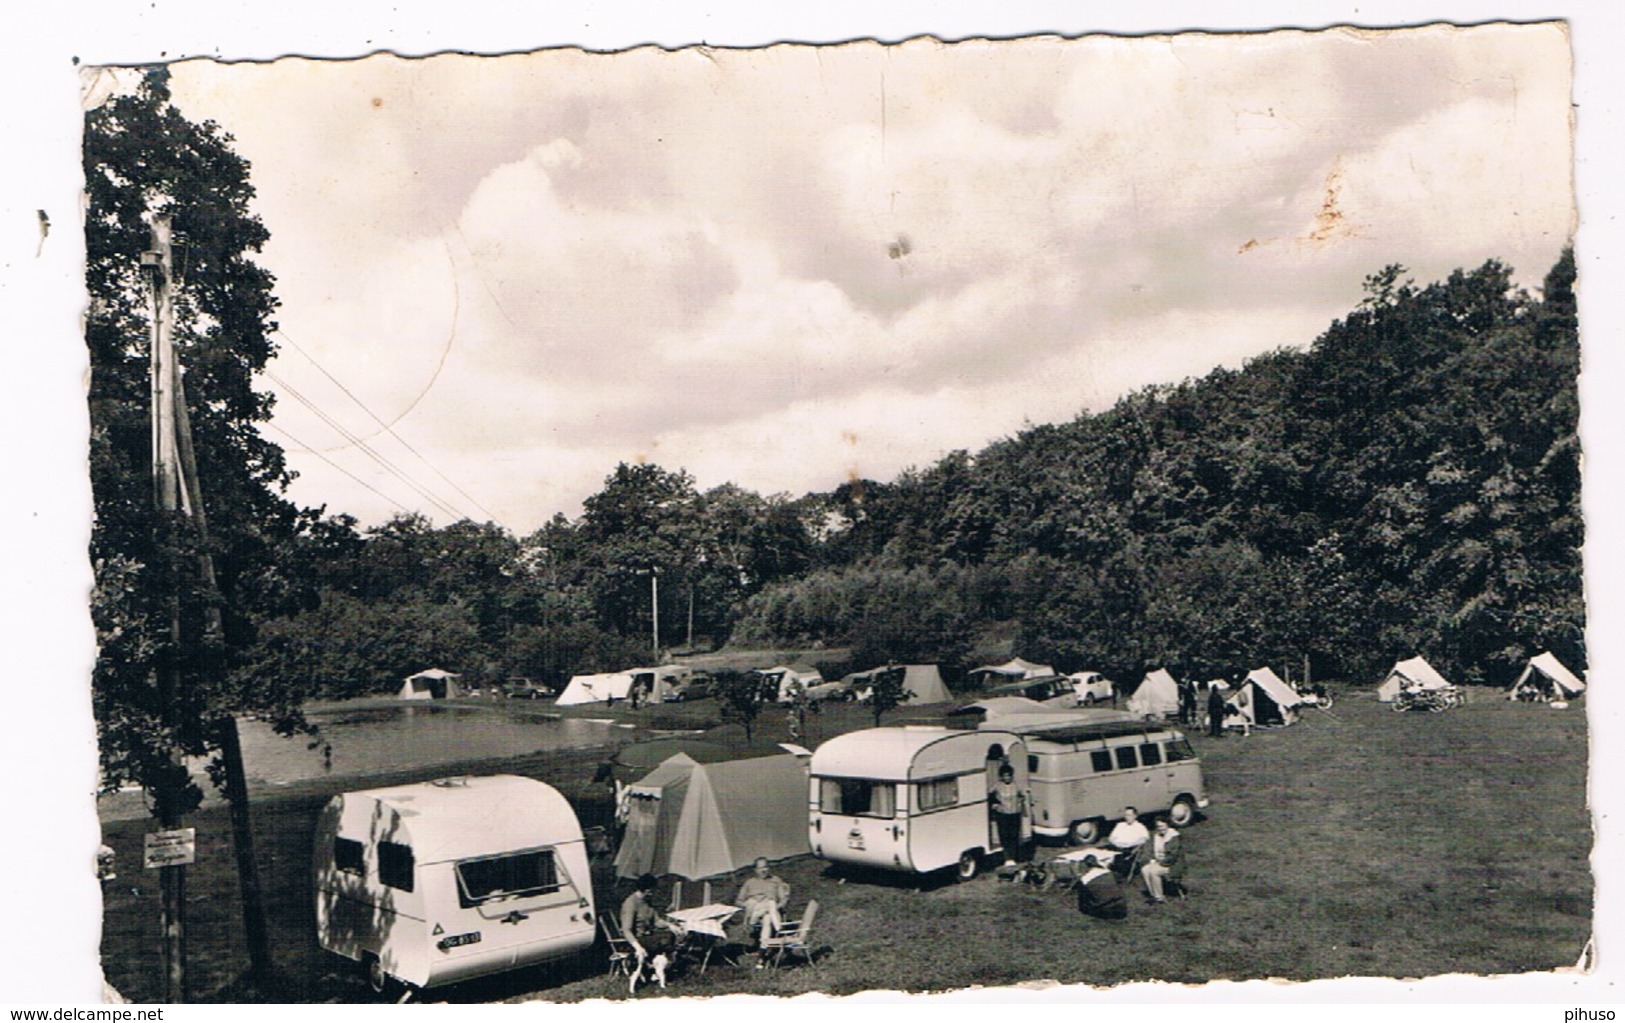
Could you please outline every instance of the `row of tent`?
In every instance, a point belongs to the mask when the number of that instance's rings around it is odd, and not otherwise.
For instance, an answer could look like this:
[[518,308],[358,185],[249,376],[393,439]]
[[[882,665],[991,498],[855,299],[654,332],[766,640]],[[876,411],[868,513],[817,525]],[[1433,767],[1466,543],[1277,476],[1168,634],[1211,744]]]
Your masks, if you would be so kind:
[[[1574,698],[1585,692],[1586,684],[1557,659],[1550,651],[1531,657],[1509,690],[1508,700],[1562,701]],[[1450,689],[1455,687],[1422,657],[1418,656],[1396,663],[1375,691],[1380,702],[1392,702],[1404,691],[1422,691]]]
[[[1226,705],[1253,726],[1290,725],[1297,720],[1298,712],[1308,701],[1277,676],[1267,665],[1253,670],[1224,697]],[[1179,684],[1166,669],[1159,668],[1147,674],[1124,705],[1130,713],[1140,717],[1152,718],[1177,716],[1180,710]],[[1229,683],[1216,679],[1207,685],[1231,690]]]

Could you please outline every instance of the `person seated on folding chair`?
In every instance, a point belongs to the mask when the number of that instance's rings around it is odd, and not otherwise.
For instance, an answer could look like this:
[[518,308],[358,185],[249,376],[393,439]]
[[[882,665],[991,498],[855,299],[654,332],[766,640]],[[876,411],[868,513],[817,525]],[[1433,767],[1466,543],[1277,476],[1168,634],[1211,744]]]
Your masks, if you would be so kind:
[[1097,857],[1091,853],[1085,855],[1081,862],[1077,888],[1078,908],[1081,913],[1101,919],[1120,920],[1128,918],[1128,905],[1121,886],[1113,871],[1101,866]]
[[622,933],[634,946],[639,955],[638,970],[647,962],[660,986],[665,987],[665,970],[678,941],[686,932],[681,925],[664,917],[653,905],[652,898],[658,886],[658,880],[653,874],[645,873],[638,878],[635,890],[623,901],[619,918]]
[[753,863],[753,875],[744,881],[734,902],[744,910],[744,924],[747,937],[755,932],[759,949],[783,928],[782,913],[790,894],[790,886],[772,872],[767,857],[758,857]]
[[1137,864],[1149,898],[1156,903],[1166,902],[1165,889],[1168,884],[1178,885],[1182,882],[1185,868],[1184,854],[1179,833],[1171,827],[1167,820],[1158,818],[1151,839],[1140,847],[1136,854]]
[[1117,854],[1110,865],[1112,870],[1122,882],[1129,880],[1134,872],[1138,850],[1150,839],[1150,834],[1145,825],[1139,821],[1136,806],[1126,806],[1122,818],[1108,835],[1107,844]]

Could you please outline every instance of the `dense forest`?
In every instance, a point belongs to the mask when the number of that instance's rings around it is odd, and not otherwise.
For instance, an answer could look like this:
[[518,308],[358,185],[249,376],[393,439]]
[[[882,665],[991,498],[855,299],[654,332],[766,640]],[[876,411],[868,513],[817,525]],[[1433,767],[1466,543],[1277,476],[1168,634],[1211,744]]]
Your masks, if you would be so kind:
[[[483,681],[524,674],[557,683],[573,673],[626,667],[681,650],[800,645],[847,651],[829,666],[859,669],[889,661],[938,661],[953,682],[967,665],[1016,653],[1070,670],[1089,667],[1130,682],[1151,665],[1200,679],[1262,664],[1366,681],[1390,661],[1421,652],[1457,681],[1506,682],[1522,658],[1549,648],[1574,669],[1585,669],[1574,258],[1565,251],[1534,296],[1512,286],[1510,269],[1495,260],[1424,287],[1395,265],[1368,277],[1362,302],[1304,350],[1276,350],[1237,369],[1129,394],[1108,410],[1038,427],[885,481],[850,480],[830,492],[763,496],[729,483],[702,492],[686,471],[619,464],[573,522],[559,515],[528,537],[467,520],[439,528],[415,515],[371,527],[288,502],[283,451],[263,432],[273,401],[254,384],[275,351],[274,281],[253,258],[270,234],[252,213],[249,169],[217,124],[189,122],[172,107],[163,69],[85,116],[86,227],[95,590],[90,604],[101,648],[93,685],[105,781],[172,779],[196,796],[169,752],[209,753],[234,715],[251,711],[298,728],[302,700],[393,690],[405,674],[435,664]],[[174,342],[185,380],[207,529],[152,510],[145,253],[152,211],[168,212],[185,246],[185,275],[175,283]],[[174,702],[155,696],[158,673],[176,680]],[[205,554],[215,570],[212,586],[196,570]]]
[[573,522],[559,516],[528,538],[466,521],[440,529],[406,516],[362,532],[346,519],[322,520],[300,537],[298,576],[312,584],[307,608],[263,623],[253,669],[329,696],[391,687],[407,670],[434,663],[489,677],[520,673],[551,679],[650,660],[653,592],[658,591],[660,648],[814,645],[849,648],[854,668],[892,660],[940,662],[953,669],[1014,652],[1070,670],[1091,666],[1130,681],[1151,665],[1202,678],[1268,663],[1297,672],[1307,656],[1315,677],[1370,678],[1395,659],[1421,652],[1458,680],[1505,681],[1523,658],[1548,647],[1573,666],[1584,667],[1574,264],[1565,252],[1536,298],[1512,287],[1510,269],[1495,261],[1423,287],[1392,266],[1366,280],[1366,299],[1304,351],[1280,350],[1196,380],[1138,391],[1104,412],[1028,429],[976,453],[960,451],[889,481],[851,481],[831,492],[763,497],[729,484],[702,493],[688,474],[647,464],[618,466]]

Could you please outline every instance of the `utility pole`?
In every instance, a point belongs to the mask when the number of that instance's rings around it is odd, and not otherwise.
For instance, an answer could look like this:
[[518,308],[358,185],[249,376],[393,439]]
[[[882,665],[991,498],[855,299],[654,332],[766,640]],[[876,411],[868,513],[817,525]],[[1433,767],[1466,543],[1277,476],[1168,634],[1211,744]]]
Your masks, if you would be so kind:
[[652,645],[655,664],[658,665],[660,658],[658,590],[658,569],[652,568],[650,572],[651,586],[652,626]]
[[[170,221],[167,216],[155,215],[151,225],[151,250],[142,254],[142,264],[148,271],[152,309],[150,347],[152,426],[153,493],[159,549],[165,559],[169,585],[170,644],[157,666],[157,686],[161,712],[167,721],[174,717],[177,700],[177,654],[182,642],[178,568],[174,556],[174,517],[182,501],[174,399],[178,378],[171,344],[172,318]],[[167,1002],[185,1003],[185,864],[160,866],[160,925]],[[156,794],[161,826],[166,832],[180,829],[179,787],[185,771],[179,749],[170,748],[173,770],[166,772]]]

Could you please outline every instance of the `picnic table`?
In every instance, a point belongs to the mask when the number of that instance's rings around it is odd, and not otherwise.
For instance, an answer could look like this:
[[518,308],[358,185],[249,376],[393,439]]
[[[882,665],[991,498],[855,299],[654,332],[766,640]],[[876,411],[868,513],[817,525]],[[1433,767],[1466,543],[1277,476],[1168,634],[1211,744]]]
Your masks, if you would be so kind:
[[717,903],[713,903],[691,908],[675,910],[666,914],[668,919],[682,926],[684,934],[678,950],[680,954],[700,959],[702,975],[713,954],[729,940],[724,926],[725,922],[740,911],[739,907]]

